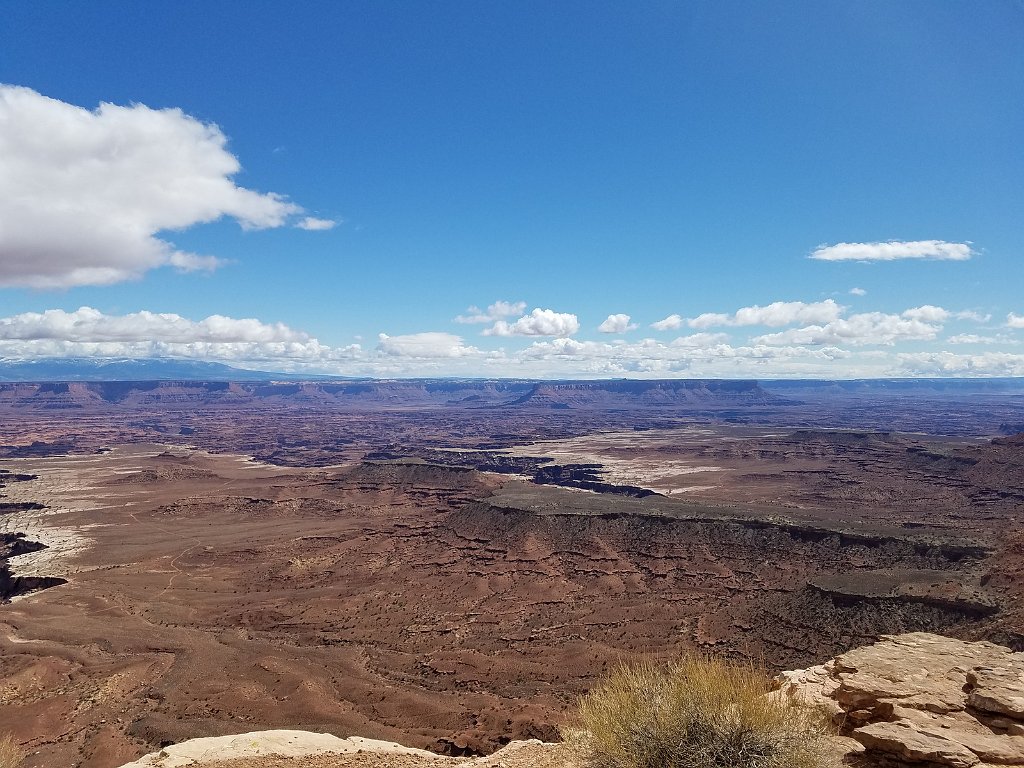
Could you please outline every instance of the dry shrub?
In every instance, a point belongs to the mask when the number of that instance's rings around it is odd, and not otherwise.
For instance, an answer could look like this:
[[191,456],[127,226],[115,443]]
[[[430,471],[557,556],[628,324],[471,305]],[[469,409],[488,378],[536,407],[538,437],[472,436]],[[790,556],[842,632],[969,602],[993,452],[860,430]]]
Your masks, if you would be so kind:
[[10,735],[0,736],[0,768],[17,768],[25,757],[25,753],[18,744]]
[[647,662],[622,667],[580,701],[578,722],[562,734],[589,768],[818,768],[825,765],[826,738],[832,732],[827,717],[817,710],[792,704],[781,697],[767,695],[771,680],[763,666],[725,662],[706,655],[691,654],[664,668]]

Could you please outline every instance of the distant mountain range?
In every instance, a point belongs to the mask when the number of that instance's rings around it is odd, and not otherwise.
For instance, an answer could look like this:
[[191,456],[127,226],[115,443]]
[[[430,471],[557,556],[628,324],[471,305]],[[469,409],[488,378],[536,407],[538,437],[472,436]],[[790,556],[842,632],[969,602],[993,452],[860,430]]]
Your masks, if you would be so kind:
[[244,381],[346,379],[351,377],[331,377],[306,374],[293,374],[242,369],[215,362],[158,358],[146,359],[54,358],[41,358],[32,360],[0,359],[0,381],[163,381],[167,380],[206,381]]

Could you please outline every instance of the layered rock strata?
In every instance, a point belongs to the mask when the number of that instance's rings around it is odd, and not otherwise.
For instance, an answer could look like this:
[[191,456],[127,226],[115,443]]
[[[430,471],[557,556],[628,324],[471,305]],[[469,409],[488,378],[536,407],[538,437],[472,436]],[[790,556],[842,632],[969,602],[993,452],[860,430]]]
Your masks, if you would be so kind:
[[988,768],[992,766],[1024,766],[1024,654],[987,642],[967,642],[925,633],[886,636],[880,642],[839,655],[828,663],[803,670],[781,673],[776,679],[777,695],[829,709],[842,735],[850,737],[863,746],[863,755],[854,756],[861,748],[852,749],[846,761],[863,765],[966,768]]

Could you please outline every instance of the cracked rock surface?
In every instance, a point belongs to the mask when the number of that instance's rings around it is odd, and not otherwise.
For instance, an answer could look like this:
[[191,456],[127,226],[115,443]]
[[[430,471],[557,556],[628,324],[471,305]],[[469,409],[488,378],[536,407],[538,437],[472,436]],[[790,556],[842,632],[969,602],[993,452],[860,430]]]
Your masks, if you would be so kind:
[[885,636],[880,642],[844,653],[823,665],[781,674],[776,678],[777,694],[828,708],[843,735],[851,737],[866,749],[862,754],[849,753],[848,764],[964,768],[996,766],[1024,766],[1024,654],[989,642],[968,642],[926,633]]

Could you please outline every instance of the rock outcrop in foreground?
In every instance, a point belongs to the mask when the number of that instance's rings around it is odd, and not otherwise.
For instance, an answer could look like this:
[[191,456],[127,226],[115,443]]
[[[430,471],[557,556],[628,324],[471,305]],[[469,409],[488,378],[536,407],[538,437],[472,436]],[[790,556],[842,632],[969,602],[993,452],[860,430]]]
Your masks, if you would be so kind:
[[491,756],[473,759],[444,757],[423,750],[410,748],[391,742],[355,737],[343,739],[327,734],[290,730],[270,730],[229,736],[192,739],[145,756],[121,768],[281,768],[456,768],[573,768],[561,744],[546,744],[536,740],[512,742]]
[[435,757],[431,752],[409,748],[389,742],[353,737],[342,739],[332,735],[293,730],[269,730],[229,736],[192,739],[149,754],[121,768],[175,768],[207,764],[211,762],[258,758],[266,756],[299,757],[318,755],[344,755],[365,752],[426,757]]
[[865,750],[859,764],[964,768],[997,766],[1024,766],[1024,654],[987,642],[970,643],[922,632],[886,637],[876,644],[849,651],[822,665],[803,670],[782,673],[777,679],[779,694],[830,708],[842,734],[856,740]]
[[[822,665],[778,675],[772,695],[829,709],[841,735],[835,738],[836,759],[850,766],[903,766],[909,768],[1024,768],[1024,655],[985,641],[972,643],[925,633],[887,636],[880,642],[845,653]],[[448,758],[396,744],[353,737],[347,739],[299,731],[268,731],[231,736],[191,740],[149,755],[122,768],[180,768],[186,766],[230,768],[418,768],[573,768],[569,754],[561,745],[529,741],[514,742],[491,756],[476,759]],[[301,758],[284,762],[275,756]]]

